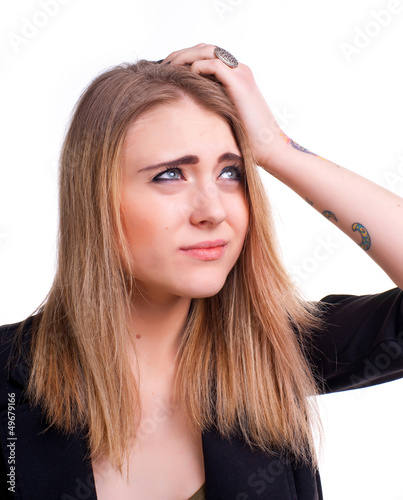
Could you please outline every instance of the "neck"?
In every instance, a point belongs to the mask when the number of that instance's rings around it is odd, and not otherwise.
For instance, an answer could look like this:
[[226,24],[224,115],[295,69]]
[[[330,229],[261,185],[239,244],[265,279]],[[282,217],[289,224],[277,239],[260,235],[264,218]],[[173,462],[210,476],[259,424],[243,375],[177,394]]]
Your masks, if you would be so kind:
[[180,336],[184,328],[190,305],[191,299],[182,297],[172,296],[164,300],[136,295],[133,301],[132,324],[133,338],[140,365],[146,370],[154,373],[165,372],[174,365],[174,360],[179,344]]

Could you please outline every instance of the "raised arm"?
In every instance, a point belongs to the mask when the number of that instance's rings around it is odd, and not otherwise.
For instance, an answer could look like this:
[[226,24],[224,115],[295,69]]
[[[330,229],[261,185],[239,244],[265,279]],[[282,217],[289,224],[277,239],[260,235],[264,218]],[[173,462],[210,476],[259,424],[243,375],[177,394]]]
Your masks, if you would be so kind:
[[308,151],[280,131],[271,146],[271,153],[261,160],[261,166],[287,185],[350,237],[380,266],[399,287],[403,289],[403,199],[393,193],[369,180],[349,170],[324,159]]
[[213,74],[223,84],[238,110],[247,130],[256,163],[292,189],[350,237],[385,271],[398,287],[403,288],[403,199],[382,187],[359,175],[316,155],[302,147],[285,135],[278,125],[269,107],[257,86],[250,68],[242,63],[233,68],[226,65],[214,55],[215,45],[201,44],[172,53],[162,62],[180,65],[189,64],[191,71],[203,74]]

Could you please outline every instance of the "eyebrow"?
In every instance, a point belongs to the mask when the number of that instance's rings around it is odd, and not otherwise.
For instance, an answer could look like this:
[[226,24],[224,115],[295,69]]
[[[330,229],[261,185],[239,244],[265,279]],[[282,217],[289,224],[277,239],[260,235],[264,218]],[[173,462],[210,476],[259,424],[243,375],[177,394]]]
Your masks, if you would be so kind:
[[[181,165],[188,164],[195,164],[199,163],[199,158],[194,155],[188,155],[177,159],[169,161],[165,161],[157,164],[148,166],[141,169],[138,172],[148,171],[163,167],[172,168],[177,167]],[[221,155],[218,159],[218,164],[226,161],[237,161],[243,165],[243,158],[236,154],[227,152]]]

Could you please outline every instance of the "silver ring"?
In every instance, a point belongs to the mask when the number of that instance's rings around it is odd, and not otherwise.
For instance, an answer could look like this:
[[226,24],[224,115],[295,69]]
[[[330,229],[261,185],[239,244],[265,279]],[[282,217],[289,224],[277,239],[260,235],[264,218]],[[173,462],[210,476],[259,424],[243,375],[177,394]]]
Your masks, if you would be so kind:
[[236,58],[230,53],[224,49],[217,46],[216,46],[214,50],[214,55],[228,66],[232,68],[234,68],[238,66],[238,62]]

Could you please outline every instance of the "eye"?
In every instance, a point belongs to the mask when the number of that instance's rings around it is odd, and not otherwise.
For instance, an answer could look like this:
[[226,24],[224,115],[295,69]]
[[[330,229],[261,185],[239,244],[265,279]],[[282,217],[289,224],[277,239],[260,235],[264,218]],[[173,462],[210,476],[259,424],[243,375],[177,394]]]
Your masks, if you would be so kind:
[[166,182],[180,180],[180,176],[179,176],[181,173],[180,169],[176,168],[171,168],[163,171],[156,175],[152,180],[152,182]]
[[244,172],[236,165],[233,166],[230,166],[223,169],[221,176],[225,174],[228,174],[224,176],[226,179],[239,181],[243,180]]

